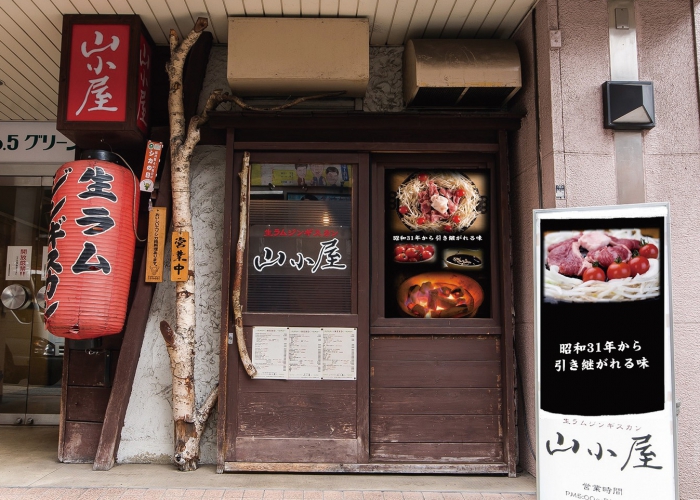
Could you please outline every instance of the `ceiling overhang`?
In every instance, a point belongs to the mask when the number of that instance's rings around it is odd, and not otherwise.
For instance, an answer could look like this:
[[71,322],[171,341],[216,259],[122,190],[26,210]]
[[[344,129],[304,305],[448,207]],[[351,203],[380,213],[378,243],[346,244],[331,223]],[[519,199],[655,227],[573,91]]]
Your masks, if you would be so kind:
[[56,121],[62,22],[64,14],[138,14],[156,44],[167,45],[167,35],[172,28],[182,36],[189,31],[198,17],[207,17],[215,44],[228,43],[228,17],[344,17],[368,19],[370,42],[372,46],[403,45],[408,39],[435,38],[510,38],[535,5],[537,0],[210,0],[206,2],[191,0],[168,0],[167,5],[161,0],[104,1],[86,0],[69,2],[61,0],[5,0],[0,5],[0,84],[0,121]]

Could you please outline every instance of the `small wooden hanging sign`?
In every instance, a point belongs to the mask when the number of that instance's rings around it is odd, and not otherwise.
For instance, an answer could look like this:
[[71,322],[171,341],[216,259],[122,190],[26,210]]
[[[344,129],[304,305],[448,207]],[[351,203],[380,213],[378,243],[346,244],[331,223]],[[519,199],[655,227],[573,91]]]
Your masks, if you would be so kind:
[[189,236],[188,232],[173,232],[172,236],[171,267],[171,281],[183,282],[188,280],[189,250]]
[[145,282],[163,282],[163,265],[164,249],[166,237],[166,207],[153,207],[149,213],[148,239],[147,242],[147,260],[145,278]]

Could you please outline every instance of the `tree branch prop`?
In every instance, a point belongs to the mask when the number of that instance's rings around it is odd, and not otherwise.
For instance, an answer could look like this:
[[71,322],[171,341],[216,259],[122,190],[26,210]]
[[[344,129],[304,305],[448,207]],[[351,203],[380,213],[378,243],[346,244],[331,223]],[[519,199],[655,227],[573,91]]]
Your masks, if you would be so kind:
[[326,93],[303,97],[298,98],[288,103],[270,108],[263,108],[252,106],[247,104],[237,96],[226,93],[221,94],[221,102],[232,102],[244,109],[259,112],[274,112],[286,109],[297,105],[305,101],[330,97],[337,97],[343,95],[346,91],[340,91],[336,92]]
[[[170,132],[170,149],[172,180],[172,217],[173,231],[189,233],[189,243],[188,280],[176,283],[176,321],[174,330],[166,321],[161,322],[161,331],[167,347],[173,379],[172,390],[172,399],[175,440],[174,460],[180,470],[185,471],[195,470],[198,466],[200,441],[205,423],[217,399],[218,387],[214,387],[201,408],[197,411],[194,378],[194,358],[196,334],[195,315],[195,288],[194,243],[190,202],[190,167],[193,150],[200,138],[200,127],[208,118],[208,114],[193,117],[185,128],[182,81],[184,65],[188,53],[208,24],[207,18],[199,18],[191,32],[180,42],[175,31],[171,29],[169,41],[171,58],[166,67],[170,83],[168,101]],[[210,97],[208,113],[218,97]]]
[[205,425],[213,408],[217,402],[218,398],[218,383],[211,390],[209,395],[196,413],[195,424],[197,432],[201,435],[203,431]]
[[239,175],[241,180],[240,201],[239,233],[236,251],[236,261],[235,274],[232,292],[232,304],[234,316],[235,328],[238,349],[240,358],[248,375],[252,378],[257,374],[257,370],[253,365],[248,353],[244,335],[242,315],[242,308],[240,300],[245,249],[247,237],[248,211],[248,189],[250,152],[245,152],[243,158],[243,164]]

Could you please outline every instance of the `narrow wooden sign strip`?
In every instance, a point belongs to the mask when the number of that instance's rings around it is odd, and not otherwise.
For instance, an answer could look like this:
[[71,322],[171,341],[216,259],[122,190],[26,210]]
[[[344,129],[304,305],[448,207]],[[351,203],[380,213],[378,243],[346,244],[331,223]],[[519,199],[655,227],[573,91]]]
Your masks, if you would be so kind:
[[149,213],[149,224],[146,256],[147,254],[147,261],[145,277],[145,282],[163,282],[163,263],[165,238],[167,227],[165,223],[166,219],[166,207],[153,207]]
[[172,237],[171,250],[171,261],[170,265],[171,271],[171,281],[180,282],[188,281],[189,246],[189,236],[188,232],[173,232]]

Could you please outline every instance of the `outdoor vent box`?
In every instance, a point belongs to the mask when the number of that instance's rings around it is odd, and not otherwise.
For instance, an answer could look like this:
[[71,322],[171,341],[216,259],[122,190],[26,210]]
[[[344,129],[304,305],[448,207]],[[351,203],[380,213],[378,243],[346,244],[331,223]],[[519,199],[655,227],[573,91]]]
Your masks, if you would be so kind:
[[227,76],[233,94],[240,96],[299,96],[338,91],[344,92],[343,97],[364,97],[369,78],[369,24],[367,19],[319,18],[248,18],[234,17],[229,19],[229,30]]
[[522,86],[520,57],[515,42],[508,40],[446,39],[435,40],[425,39],[407,41],[404,52],[403,71],[404,99],[407,106],[416,107],[431,106],[473,108],[501,108]]

